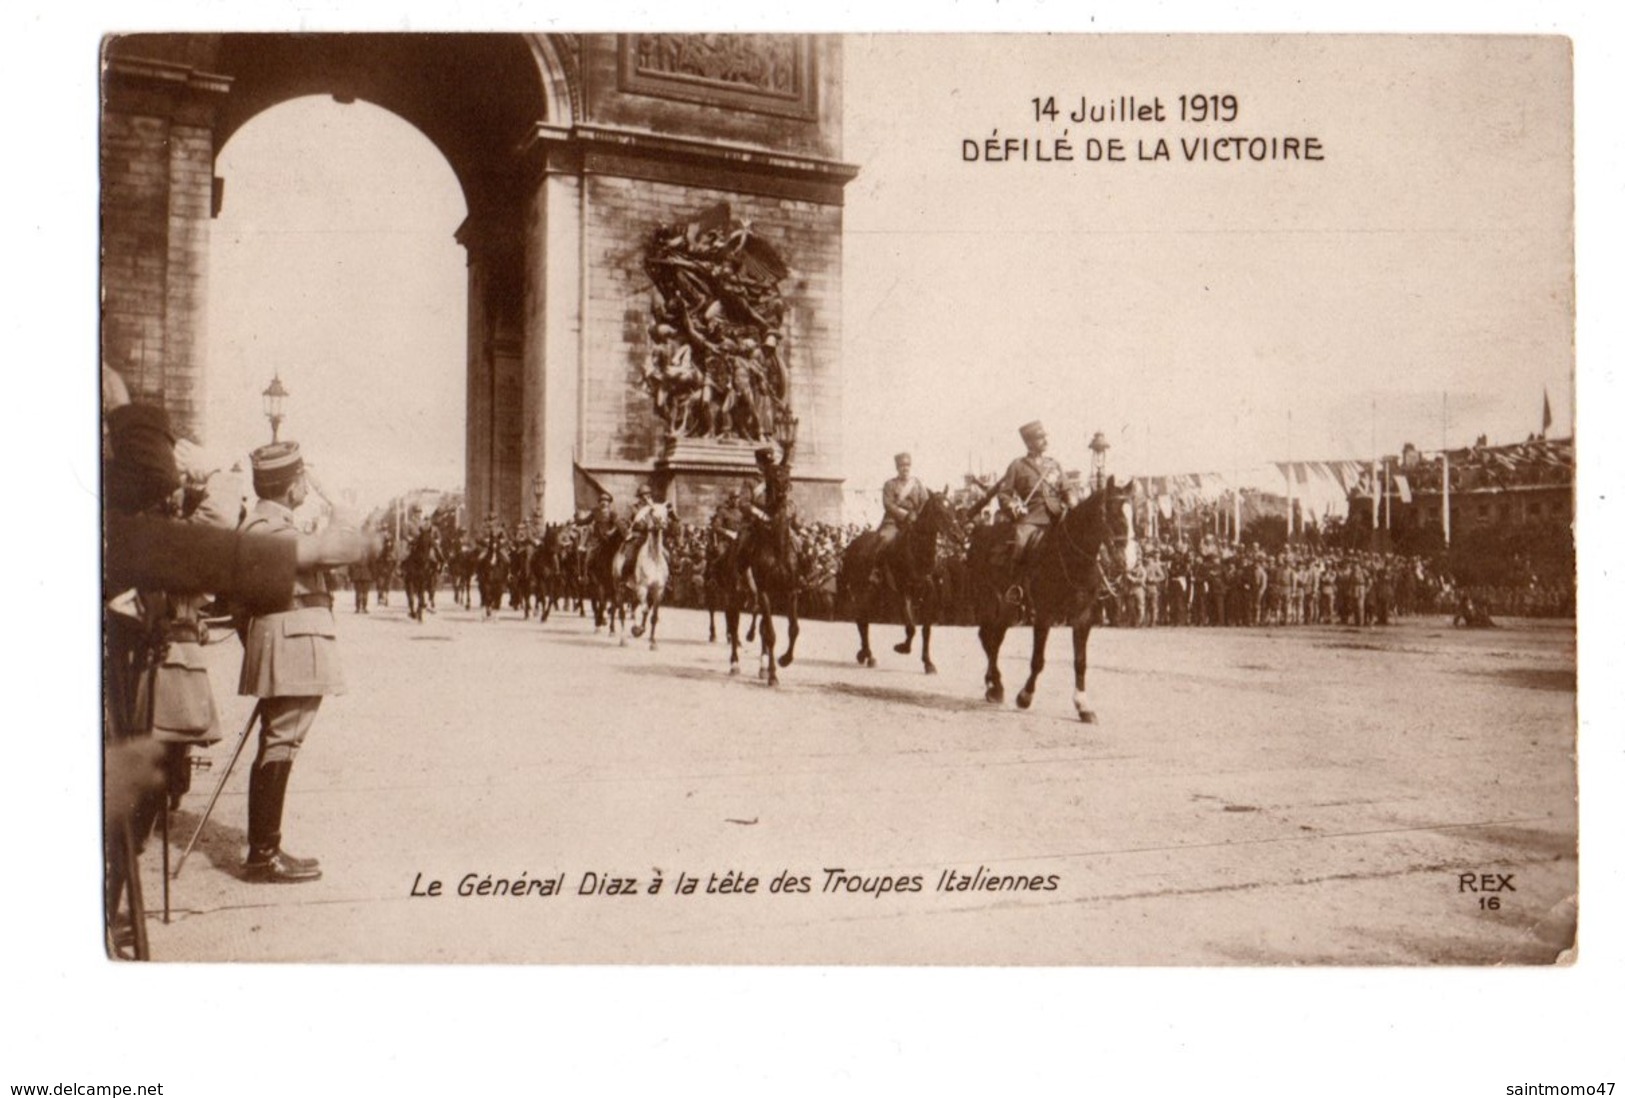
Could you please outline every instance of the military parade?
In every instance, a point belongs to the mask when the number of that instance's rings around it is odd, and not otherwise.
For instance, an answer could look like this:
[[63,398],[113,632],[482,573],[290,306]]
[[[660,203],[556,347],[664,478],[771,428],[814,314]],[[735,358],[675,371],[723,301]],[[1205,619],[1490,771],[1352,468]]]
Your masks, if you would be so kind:
[[[918,637],[922,669],[936,675],[943,628],[973,625],[983,654],[982,697],[987,704],[1005,701],[1000,649],[1011,627],[1032,628],[1029,673],[1015,696],[1020,710],[1033,705],[1051,628],[1071,627],[1074,715],[1089,725],[1098,720],[1085,689],[1091,629],[1185,626],[1370,628],[1453,611],[1455,625],[1494,626],[1484,595],[1456,591],[1436,560],[1302,542],[1269,550],[1204,534],[1190,542],[1137,535],[1134,485],[1096,470],[1092,483],[1069,473],[1049,452],[1045,425],[1032,420],[1017,431],[1024,450],[997,480],[951,496],[915,476],[912,453],[897,453],[876,529],[801,521],[795,503],[795,418],[788,416],[754,452],[754,477],[724,494],[710,515],[685,519],[651,482],[640,483],[624,511],[606,490],[569,522],[548,524],[529,514],[509,529],[493,510],[473,537],[453,522],[458,512],[415,515],[386,538],[370,519],[317,564],[300,565],[272,606],[243,599],[235,579],[214,587],[200,574],[162,582],[162,568],[109,603],[108,723],[110,776],[150,760],[163,776],[108,818],[108,934],[114,956],[146,957],[138,855],[157,828],[165,859],[164,902],[168,905],[169,814],[190,790],[193,757],[223,739],[200,645],[224,626],[234,626],[243,651],[237,693],[255,701],[246,726],[193,833],[195,843],[255,727],[258,745],[249,755],[241,881],[254,884],[301,884],[323,879],[321,862],[283,848],[283,816],[295,762],[325,697],[344,692],[334,596],[349,587],[355,616],[398,612],[419,625],[456,609],[484,625],[511,619],[574,632],[589,627],[621,648],[642,637],[655,652],[662,602],[709,611],[705,642],[727,645],[716,674],[739,675],[742,645],[758,644],[758,678],[773,687],[796,660],[801,613],[855,624],[859,673],[878,667],[869,630],[877,622],[902,626],[895,652],[909,656]],[[116,373],[104,377],[109,508],[180,525],[230,526],[230,501],[209,498],[215,471],[182,472],[176,454],[185,452],[160,409],[130,402]],[[252,494],[237,505],[237,535],[245,545],[312,537],[336,520],[330,508],[313,520],[306,502],[321,498],[298,442],[277,440],[251,452]],[[127,754],[149,738],[163,748],[153,757]],[[1534,611],[1538,586],[1513,608]],[[391,600],[397,575],[406,601]]]
[[[158,1025],[191,1020],[144,986],[170,976],[248,987],[242,1019],[277,1032],[266,1086],[297,1068],[304,1044],[255,993],[255,963],[290,964],[291,1024],[338,1013],[335,1043],[365,1062],[364,1014],[458,1015],[546,1075],[554,1013],[616,1031],[637,1010],[743,1049],[749,1023],[793,1025],[754,993],[645,1009],[613,988],[601,1011],[564,985],[565,970],[600,966],[986,968],[1565,966],[1580,937],[1580,736],[1573,243],[1557,103],[1571,57],[1558,42],[1237,39],[1221,53],[1181,42],[700,33],[309,34],[115,34],[103,46],[99,736],[73,773],[102,779],[72,931]],[[1237,132],[1313,136],[1315,159],[959,157],[969,137],[1058,148],[1056,103],[1163,102],[1168,117],[1090,117],[1072,147],[1220,147]],[[309,965],[376,970],[392,984],[389,1004],[308,993]],[[1155,1027],[1178,996],[1151,989],[1146,1008],[1087,990],[1078,1003]],[[941,1001],[1003,1012],[1014,998],[950,974]],[[1415,95],[1529,121],[1515,133],[1472,116],[1405,113]],[[1058,1011],[1055,1043],[1089,1060],[1102,1038]],[[912,1009],[865,992],[819,1020]],[[470,964],[498,975],[503,995],[464,994]],[[1289,993],[1275,1011],[1320,1026],[1317,1004]],[[1382,144],[1426,139],[1437,174]],[[1180,101],[1221,106],[1231,119],[1174,117]],[[1224,1000],[1200,1024],[1260,1016]],[[974,1061],[981,1021],[967,1014],[958,1042]],[[1382,987],[1363,1004],[1374,1018],[1398,1002]],[[217,1041],[248,1063],[264,1041]],[[1260,1039],[1291,1045],[1272,1015]]]

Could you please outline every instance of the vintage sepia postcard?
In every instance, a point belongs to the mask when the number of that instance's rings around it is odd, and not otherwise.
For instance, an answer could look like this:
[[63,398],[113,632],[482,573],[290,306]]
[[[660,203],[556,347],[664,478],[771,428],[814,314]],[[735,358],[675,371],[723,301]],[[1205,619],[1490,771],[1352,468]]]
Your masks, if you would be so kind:
[[136,33],[102,42],[100,158],[107,954],[149,961],[868,966],[1548,966],[1573,964],[1582,938],[1576,750],[1574,90],[1568,38],[1512,36],[645,33]]

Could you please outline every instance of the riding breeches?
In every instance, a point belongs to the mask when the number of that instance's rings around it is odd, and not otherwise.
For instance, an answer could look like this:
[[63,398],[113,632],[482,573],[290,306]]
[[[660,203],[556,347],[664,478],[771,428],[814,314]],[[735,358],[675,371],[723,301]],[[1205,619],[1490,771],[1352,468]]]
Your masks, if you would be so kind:
[[322,700],[321,696],[266,697],[260,700],[261,738],[255,765],[268,762],[292,762],[312,726]]

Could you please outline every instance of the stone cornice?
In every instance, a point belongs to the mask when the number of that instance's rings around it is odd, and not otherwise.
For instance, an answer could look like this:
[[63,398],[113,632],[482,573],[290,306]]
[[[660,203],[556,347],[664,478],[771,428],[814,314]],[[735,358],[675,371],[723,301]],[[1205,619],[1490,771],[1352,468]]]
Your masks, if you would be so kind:
[[223,74],[207,73],[190,66],[137,57],[119,57],[107,59],[104,72],[107,81],[120,80],[142,83],[172,90],[203,94],[223,94],[231,90],[232,78]]
[[202,71],[189,66],[140,57],[116,57],[105,60],[103,71],[103,101],[106,109],[166,117],[180,123],[212,127],[216,110],[232,87],[232,77]]
[[615,127],[583,125],[565,128],[538,123],[522,143],[520,152],[545,173],[608,175],[690,185],[833,205],[844,205],[844,187],[859,174],[858,166],[833,160],[771,151],[745,145],[698,141]]

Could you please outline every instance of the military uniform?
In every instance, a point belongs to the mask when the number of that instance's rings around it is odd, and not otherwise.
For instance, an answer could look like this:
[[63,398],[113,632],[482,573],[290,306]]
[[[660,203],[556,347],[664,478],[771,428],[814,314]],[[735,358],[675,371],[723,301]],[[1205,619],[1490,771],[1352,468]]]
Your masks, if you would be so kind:
[[791,520],[795,518],[792,494],[792,484],[791,463],[793,444],[786,444],[782,454],[775,461],[774,450],[770,445],[757,448],[755,455],[761,481],[752,491],[750,504],[765,517],[775,515],[783,509]]
[[901,472],[901,467],[910,457],[905,454],[898,454],[896,460],[900,473],[884,484],[882,492],[883,517],[877,532],[879,536],[879,549],[885,549],[895,542],[899,536],[903,525],[914,520],[929,500],[929,492],[917,478]]
[[1147,607],[1146,618],[1144,624],[1150,628],[1159,624],[1164,590],[1168,575],[1160,555],[1152,555],[1145,565]]
[[1014,562],[1019,565],[1025,560],[1034,541],[1063,515],[1070,502],[1063,469],[1056,460],[1040,452],[1033,453],[1035,439],[1045,438],[1043,426],[1036,421],[1021,427],[1021,434],[1030,451],[1011,463],[1000,482],[999,499],[1002,507],[1014,520]]
[[641,545],[641,540],[653,529],[657,522],[656,515],[665,505],[654,500],[648,491],[640,491],[633,507],[629,522],[630,535]]
[[[247,877],[256,881],[305,881],[320,877],[315,860],[294,858],[280,849],[283,804],[293,762],[312,725],[323,696],[344,692],[344,681],[338,659],[335,625],[325,571],[313,568],[297,571],[291,601],[282,609],[252,617],[247,627],[238,693],[259,698],[260,743],[250,776]],[[303,474],[297,443],[274,443],[253,452],[255,491],[263,494],[240,528],[245,533],[293,538],[300,532],[292,508],[270,495],[286,500],[287,483]]]
[[612,500],[608,497],[602,497],[599,507],[595,508],[591,515],[588,525],[590,544],[595,547],[615,535],[624,536],[626,527],[621,517],[614,512]]
[[373,582],[372,570],[366,561],[362,561],[348,567],[348,575],[354,591],[355,601],[355,613],[369,613],[368,601]]
[[[659,513],[667,508],[666,504],[655,501],[650,490],[645,487],[639,489],[628,524],[629,531],[624,556],[623,573],[629,580],[634,573],[636,558],[648,536],[660,521]],[[667,517],[675,518],[668,510]]]
[[745,520],[745,516],[738,495],[733,492],[729,492],[713,513],[710,526],[714,532],[729,542],[736,540]]

